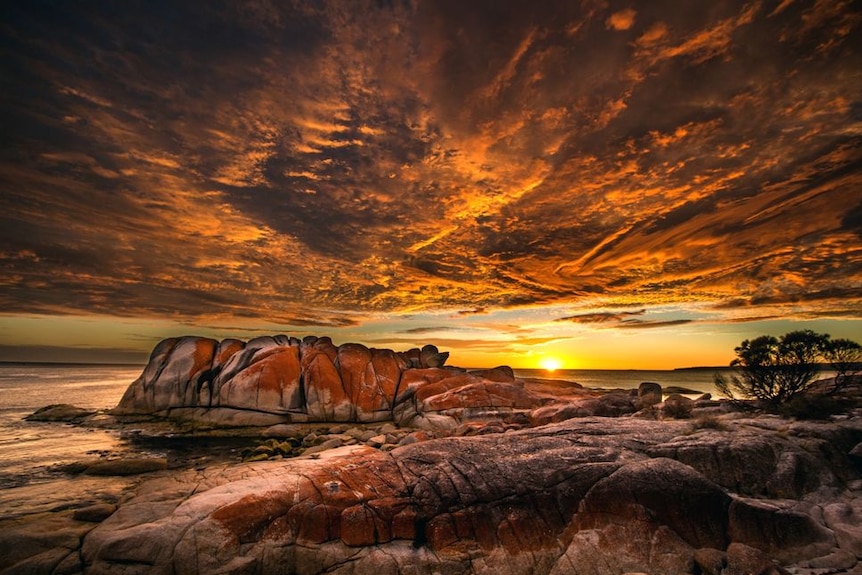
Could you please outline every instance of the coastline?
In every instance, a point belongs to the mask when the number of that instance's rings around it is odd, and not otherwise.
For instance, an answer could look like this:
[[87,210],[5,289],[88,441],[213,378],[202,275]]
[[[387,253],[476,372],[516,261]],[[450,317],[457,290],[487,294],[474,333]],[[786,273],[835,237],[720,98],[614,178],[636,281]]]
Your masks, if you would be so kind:
[[[221,548],[230,573],[243,574],[248,564],[264,574],[272,570],[270,538],[282,533],[278,549],[304,549],[302,561],[292,551],[280,559],[303,573],[320,573],[311,566],[358,554],[367,569],[380,570],[386,561],[437,569],[466,569],[479,556],[493,572],[516,575],[537,561],[563,569],[573,557],[583,558],[593,536],[607,541],[590,553],[616,568],[584,567],[583,574],[601,575],[621,569],[660,573],[694,565],[703,544],[711,545],[727,565],[737,561],[740,545],[760,558],[798,569],[806,561],[838,557],[848,563],[847,550],[862,544],[862,534],[812,509],[846,509],[851,522],[862,518],[862,409],[824,422],[805,422],[739,411],[731,402],[675,395],[656,383],[598,390],[564,379],[520,377],[507,368],[471,371],[419,367],[410,372],[410,392],[399,399],[422,416],[402,420],[286,423],[248,427],[216,419],[172,420],[151,415],[62,407],[41,411],[26,424],[61,433],[112,437],[119,443],[53,470],[47,480],[5,490],[0,500],[0,573],[32,572],[105,573],[123,572],[158,573],[194,563],[200,575],[215,569],[200,546]],[[278,495],[303,482],[331,518],[324,522],[308,511],[294,517],[290,531],[261,517],[289,517],[297,496]],[[623,517],[646,513],[633,485],[661,485],[661,506],[648,510],[651,521],[619,524],[600,519],[624,504]],[[695,525],[673,519],[693,512],[688,508],[670,511],[706,488],[711,502]],[[631,539],[673,550],[682,562],[655,563],[654,554],[631,548]],[[497,525],[494,537],[445,526],[461,513],[470,513],[470,525]],[[373,489],[354,502],[349,492],[327,501],[333,479]],[[453,501],[429,504],[422,489],[454,485]],[[791,547],[768,534],[789,528],[788,516],[800,533]],[[515,524],[495,506],[499,497],[522,510]],[[247,543],[238,547],[214,524],[232,526]],[[632,476],[613,488],[614,498],[599,497],[603,484]],[[571,518],[537,526],[536,519],[559,515],[560,508]],[[775,506],[766,516],[751,497]],[[354,470],[370,467],[375,473],[353,477]],[[196,533],[192,548],[179,534]],[[478,501],[472,493],[493,490]],[[520,536],[498,535],[515,528]],[[456,472],[450,461],[466,462]],[[191,506],[200,512],[173,511]],[[719,533],[748,533],[729,538]]]

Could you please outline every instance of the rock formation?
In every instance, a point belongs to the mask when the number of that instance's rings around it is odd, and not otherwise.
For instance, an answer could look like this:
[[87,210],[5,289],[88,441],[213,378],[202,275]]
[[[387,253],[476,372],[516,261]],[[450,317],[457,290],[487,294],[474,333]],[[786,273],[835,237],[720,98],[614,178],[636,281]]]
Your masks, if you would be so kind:
[[220,342],[202,337],[171,338],[157,344],[142,375],[131,385],[115,410],[116,415],[148,414],[229,425],[268,425],[303,422],[368,422],[392,420],[402,425],[446,427],[492,412],[496,414],[526,412],[553,400],[526,391],[508,368],[470,373],[463,370],[443,367],[449,355],[431,345],[401,353],[351,343],[335,346],[330,338],[308,336],[303,339],[276,336],[255,338],[246,343],[231,339]]
[[[819,565],[857,566],[862,549],[862,483],[847,453],[862,434],[861,425],[797,424],[772,429],[751,418],[728,421],[729,431],[693,430],[691,422],[591,417],[503,433],[422,441],[386,452],[363,446],[344,447],[301,458],[187,472],[145,484],[136,495],[85,537],[81,555],[87,573],[191,573],[289,573],[304,574],[423,573],[568,574],[599,575],[637,571],[654,574],[701,573],[779,573],[779,563],[801,574],[836,572],[814,569]],[[716,448],[721,433],[738,441],[731,449]],[[757,477],[733,479],[755,461]],[[760,445],[767,446],[771,457],[759,459]]]

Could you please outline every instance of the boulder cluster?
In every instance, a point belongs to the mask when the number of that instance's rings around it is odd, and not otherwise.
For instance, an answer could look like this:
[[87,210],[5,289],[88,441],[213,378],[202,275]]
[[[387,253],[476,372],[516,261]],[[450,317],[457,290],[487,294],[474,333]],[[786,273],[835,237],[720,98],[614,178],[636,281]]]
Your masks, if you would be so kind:
[[369,348],[355,342],[335,346],[330,338],[309,336],[302,339],[284,336],[254,338],[247,343],[232,339],[220,341],[199,337],[170,338],[158,344],[141,376],[130,386],[113,413],[117,415],[152,415],[224,425],[253,426],[310,422],[368,422],[391,421],[399,425],[426,427],[444,427],[456,425],[462,418],[480,417],[486,412],[526,412],[554,400],[525,391],[523,382],[517,382],[510,368],[473,372],[443,367],[449,355],[430,345],[402,352]]

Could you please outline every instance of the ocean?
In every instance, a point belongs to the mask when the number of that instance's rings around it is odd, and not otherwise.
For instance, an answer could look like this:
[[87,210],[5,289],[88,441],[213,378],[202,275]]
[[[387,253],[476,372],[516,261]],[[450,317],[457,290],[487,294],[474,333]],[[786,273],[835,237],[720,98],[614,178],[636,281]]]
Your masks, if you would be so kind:
[[515,369],[515,374],[519,377],[528,377],[574,381],[588,388],[607,389],[626,389],[637,388],[641,382],[653,382],[658,383],[665,387],[674,386],[686,388],[699,394],[706,393],[717,394],[713,384],[713,377],[718,372],[725,374],[730,373],[732,369],[705,367],[673,370],[581,370],[583,369],[549,371],[540,369]]
[[[112,478],[81,476],[71,477],[61,469],[63,465],[82,460],[118,456],[143,449],[140,443],[130,444],[130,438],[115,430],[86,428],[63,423],[30,422],[23,418],[45,405],[65,403],[85,408],[110,409],[118,403],[129,384],[140,375],[143,365],[0,364],[0,520],[36,511],[45,511],[73,503],[81,506],[89,500],[104,500],[120,493],[132,480],[128,478]],[[602,388],[633,388],[643,381],[653,381],[666,386],[682,386],[698,392],[713,392],[712,382],[713,368],[671,371],[561,370],[553,372],[538,370],[516,370],[517,376],[551,378],[578,382],[587,387]],[[189,457],[189,446],[182,452],[163,444],[145,446],[151,455]]]

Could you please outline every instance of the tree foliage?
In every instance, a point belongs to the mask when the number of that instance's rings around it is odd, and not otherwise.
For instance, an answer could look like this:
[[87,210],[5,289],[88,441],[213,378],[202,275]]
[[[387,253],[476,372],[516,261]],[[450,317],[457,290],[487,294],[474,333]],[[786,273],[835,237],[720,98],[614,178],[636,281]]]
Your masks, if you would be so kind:
[[801,330],[787,333],[779,338],[767,335],[744,341],[734,349],[737,357],[729,364],[738,371],[728,378],[716,373],[714,381],[717,389],[725,396],[733,398],[737,395],[743,398],[760,400],[768,405],[776,407],[792,400],[809,389],[818,374],[822,363],[831,364],[836,373],[835,382],[831,392],[837,392],[845,388],[854,374],[859,371],[859,362],[862,357],[862,345],[847,339],[830,339],[829,334],[820,334],[810,330]]

